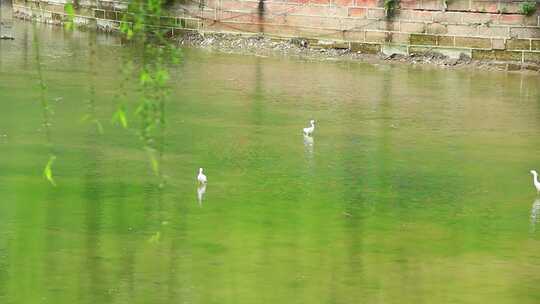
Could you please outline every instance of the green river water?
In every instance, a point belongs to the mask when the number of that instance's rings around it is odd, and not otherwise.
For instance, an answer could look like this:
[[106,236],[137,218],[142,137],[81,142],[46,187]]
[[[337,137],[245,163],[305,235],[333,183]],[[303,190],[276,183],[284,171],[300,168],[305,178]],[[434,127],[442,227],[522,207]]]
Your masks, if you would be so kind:
[[[540,169],[540,77],[527,75],[343,62],[312,62],[290,59],[232,55],[192,49],[184,49],[182,63],[171,70],[171,90],[167,103],[161,167],[165,186],[153,173],[146,154],[134,129],[125,130],[110,123],[121,81],[121,54],[126,51],[115,36],[97,34],[95,55],[88,50],[89,33],[38,25],[43,76],[51,109],[49,132],[44,127],[31,23],[14,22],[15,41],[0,41],[0,303],[95,303],[521,303],[540,303],[540,217],[539,201],[529,169]],[[53,169],[56,188],[42,176],[51,151],[57,156]],[[313,117],[318,122],[313,141],[303,138],[301,131]],[[209,182],[204,192],[196,186],[197,168],[204,166]],[[101,123],[103,132],[93,123],[82,119],[91,116]]]

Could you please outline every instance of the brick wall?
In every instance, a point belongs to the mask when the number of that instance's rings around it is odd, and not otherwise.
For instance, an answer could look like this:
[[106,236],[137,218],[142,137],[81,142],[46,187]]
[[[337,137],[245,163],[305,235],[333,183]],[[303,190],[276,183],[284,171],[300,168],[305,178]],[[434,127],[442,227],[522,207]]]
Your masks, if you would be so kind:
[[[477,59],[505,61],[517,61],[523,63],[540,63],[540,1],[536,3],[537,11],[531,17],[521,14],[521,5],[527,1],[465,0],[401,0],[393,17],[386,16],[382,0],[266,0],[262,1],[244,0],[185,0],[183,4],[172,5],[168,10],[171,28],[185,28],[203,31],[218,31],[252,33],[262,32],[279,37],[303,37],[326,46],[346,47],[358,51],[412,54],[437,51],[453,57],[463,53]],[[117,29],[126,6],[126,1],[97,1],[81,0],[77,18],[78,23],[91,24],[110,30]],[[62,16],[54,15],[62,13],[65,0],[27,1],[15,0],[14,9],[16,14],[35,16],[49,22],[60,22]]]

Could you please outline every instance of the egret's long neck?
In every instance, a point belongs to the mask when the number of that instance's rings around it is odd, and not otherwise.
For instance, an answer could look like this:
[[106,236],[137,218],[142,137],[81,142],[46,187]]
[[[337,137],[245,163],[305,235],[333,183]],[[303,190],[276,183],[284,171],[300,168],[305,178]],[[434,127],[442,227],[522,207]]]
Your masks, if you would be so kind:
[[539,183],[540,183],[538,180],[538,177],[537,173],[533,173],[533,179],[534,183],[538,184]]

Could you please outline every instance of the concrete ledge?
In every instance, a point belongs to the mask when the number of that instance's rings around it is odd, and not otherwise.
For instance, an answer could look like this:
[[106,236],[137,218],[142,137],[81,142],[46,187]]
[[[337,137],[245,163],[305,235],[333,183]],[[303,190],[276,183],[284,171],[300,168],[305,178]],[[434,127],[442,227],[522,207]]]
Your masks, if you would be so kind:
[[523,52],[523,62],[527,63],[531,63],[540,64],[540,52]]
[[429,53],[436,53],[450,58],[457,59],[464,55],[470,58],[472,57],[472,52],[470,49],[460,48],[449,48],[439,47],[417,46],[410,46],[408,50],[410,55],[425,55]]
[[510,39],[506,41],[506,46],[508,50],[531,50],[531,40],[529,39]]
[[381,45],[379,44],[373,44],[357,42],[351,42],[350,45],[350,50],[354,52],[359,52],[369,54],[376,54],[381,52]]
[[494,50],[472,50],[472,58],[476,60],[480,60],[503,61],[512,61],[523,62],[523,52],[519,51]]
[[455,37],[455,45],[456,47],[460,47],[478,49],[491,49],[491,39],[487,38],[469,37]]

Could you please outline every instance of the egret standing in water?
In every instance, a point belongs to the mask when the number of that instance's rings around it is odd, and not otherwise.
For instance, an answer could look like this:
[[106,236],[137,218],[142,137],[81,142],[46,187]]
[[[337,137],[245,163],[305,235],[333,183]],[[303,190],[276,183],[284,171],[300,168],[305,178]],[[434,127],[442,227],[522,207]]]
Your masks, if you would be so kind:
[[315,125],[315,120],[310,120],[310,127],[304,128],[303,131],[304,135],[308,136],[312,135],[313,131],[314,133]]
[[535,170],[531,170],[530,172],[533,176],[533,183],[536,189],[538,194],[540,194],[540,183],[538,179],[538,174]]
[[207,183],[207,179],[206,175],[203,174],[203,168],[199,168],[199,173],[197,177],[198,182],[201,184],[205,184]]

